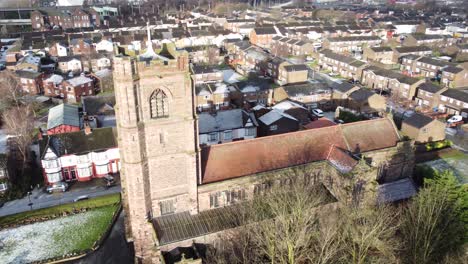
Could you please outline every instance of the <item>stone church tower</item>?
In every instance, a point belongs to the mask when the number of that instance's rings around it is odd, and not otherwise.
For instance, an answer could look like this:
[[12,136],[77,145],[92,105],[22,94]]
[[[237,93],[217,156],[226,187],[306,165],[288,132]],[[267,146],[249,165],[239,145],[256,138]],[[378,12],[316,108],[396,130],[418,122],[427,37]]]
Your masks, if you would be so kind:
[[154,52],[150,45],[145,54],[136,57],[126,56],[116,56],[114,60],[114,80],[119,144],[122,166],[122,190],[127,220],[127,237],[134,242],[136,257],[147,263],[158,262],[155,232],[150,220],[154,217],[166,214],[188,211],[192,213],[198,213],[197,188],[197,178],[199,174],[197,139],[197,124],[194,116],[193,91],[188,72],[188,57],[186,52],[177,52],[173,46],[165,45],[159,53]]

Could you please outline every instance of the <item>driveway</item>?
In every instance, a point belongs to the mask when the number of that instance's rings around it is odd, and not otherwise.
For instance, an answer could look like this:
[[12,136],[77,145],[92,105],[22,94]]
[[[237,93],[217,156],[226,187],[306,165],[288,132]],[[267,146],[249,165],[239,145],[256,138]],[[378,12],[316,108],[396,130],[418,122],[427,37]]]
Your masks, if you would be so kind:
[[119,193],[121,189],[120,185],[114,186],[107,189],[103,186],[95,185],[85,186],[78,188],[72,188],[68,191],[63,193],[57,193],[49,194],[43,191],[43,188],[34,188],[30,197],[33,206],[28,205],[30,204],[28,196],[21,199],[10,201],[4,204],[4,206],[0,208],[0,217],[27,211],[30,210],[46,208],[68,203],[72,203],[75,198],[82,195],[88,195],[90,198],[97,197],[109,194]]

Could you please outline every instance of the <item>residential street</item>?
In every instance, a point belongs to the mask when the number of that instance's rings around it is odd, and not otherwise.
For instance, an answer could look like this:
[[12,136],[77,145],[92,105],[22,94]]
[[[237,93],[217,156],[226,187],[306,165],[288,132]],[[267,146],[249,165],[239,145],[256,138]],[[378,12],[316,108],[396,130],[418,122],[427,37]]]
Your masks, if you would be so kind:
[[83,195],[87,195],[91,198],[100,196],[108,194],[119,193],[121,189],[120,185],[114,186],[108,189],[103,186],[91,186],[88,188],[80,188],[72,189],[64,193],[57,193],[49,194],[43,191],[43,188],[39,189],[35,188],[32,192],[32,194],[30,197],[33,204],[32,207],[27,204],[29,204],[29,200],[28,196],[21,199],[11,201],[4,204],[0,209],[0,217],[30,210],[45,208],[73,202],[74,199],[78,197]]

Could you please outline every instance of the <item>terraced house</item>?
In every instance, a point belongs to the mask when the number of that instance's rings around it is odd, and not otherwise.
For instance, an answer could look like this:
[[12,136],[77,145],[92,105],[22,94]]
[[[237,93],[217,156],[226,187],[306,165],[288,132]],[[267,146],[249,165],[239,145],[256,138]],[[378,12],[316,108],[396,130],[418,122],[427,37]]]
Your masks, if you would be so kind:
[[462,65],[458,66],[451,66],[443,68],[442,71],[441,84],[447,87],[454,88],[456,88],[468,86],[468,71],[467,69],[468,65]]
[[357,80],[361,80],[362,70],[365,68],[366,64],[365,62],[357,60],[351,57],[336,53],[328,49],[322,50],[319,54],[318,63],[321,69],[330,71],[338,74],[345,78],[351,78]]
[[274,36],[272,40],[271,47],[271,53],[276,56],[287,57],[291,55],[300,56],[309,55],[313,53],[315,49],[312,43],[296,39],[292,39],[285,37]]
[[392,58],[393,63],[399,63],[402,57],[408,55],[426,56],[432,54],[432,49],[426,46],[422,45],[420,46],[402,47],[398,47],[394,48],[393,59]]
[[361,51],[363,47],[371,47],[379,45],[382,43],[382,39],[377,36],[351,36],[347,37],[333,37],[325,39],[322,44],[323,47],[331,50],[338,53],[344,53],[354,51]]
[[361,83],[366,86],[373,89],[384,90],[388,91],[400,98],[405,99],[411,101],[416,94],[416,90],[417,86],[426,81],[422,79],[418,79],[404,75],[398,72],[381,68],[375,66],[371,66],[363,69],[362,79]]
[[455,65],[455,64],[448,62],[444,60],[430,58],[425,56],[421,57],[417,57],[413,55],[402,57],[401,70],[411,76],[419,76],[429,78],[436,78],[440,79],[442,74],[442,70],[446,67]]
[[390,64],[392,63],[393,55],[393,49],[390,47],[367,47],[363,49],[363,59],[369,61],[375,61],[380,62],[386,64]]

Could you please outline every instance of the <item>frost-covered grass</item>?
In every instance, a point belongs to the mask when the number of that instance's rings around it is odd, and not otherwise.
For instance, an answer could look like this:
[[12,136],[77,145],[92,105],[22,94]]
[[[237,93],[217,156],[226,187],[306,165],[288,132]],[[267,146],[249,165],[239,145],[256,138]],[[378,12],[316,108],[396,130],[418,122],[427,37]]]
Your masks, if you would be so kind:
[[7,226],[13,224],[17,224],[25,221],[32,220],[39,218],[47,218],[53,215],[61,215],[65,212],[70,212],[84,208],[88,209],[92,208],[96,208],[104,206],[118,204],[120,201],[120,194],[111,194],[107,195],[98,197],[73,203],[65,204],[48,208],[40,209],[16,214],[3,217],[0,217],[0,227]]
[[73,253],[77,253],[91,248],[96,241],[103,235],[111,223],[113,215],[118,206],[116,205],[111,205],[93,209],[83,213],[22,226],[15,228],[0,230],[0,257],[1,263],[25,263],[59,257]]

